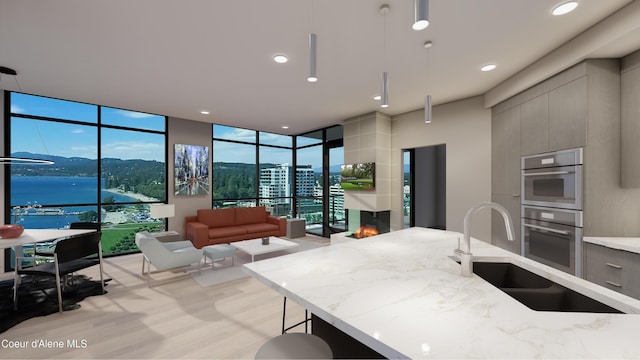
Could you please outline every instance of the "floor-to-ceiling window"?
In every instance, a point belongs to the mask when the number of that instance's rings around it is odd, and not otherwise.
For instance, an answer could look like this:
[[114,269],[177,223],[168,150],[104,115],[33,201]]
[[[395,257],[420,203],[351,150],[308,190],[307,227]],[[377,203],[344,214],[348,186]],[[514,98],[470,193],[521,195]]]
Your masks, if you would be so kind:
[[292,213],[292,137],[284,135],[213,124],[213,208],[236,207],[245,207],[263,205],[275,216],[291,217]]
[[305,219],[308,232],[327,237],[333,232],[344,231],[345,227],[345,217],[343,205],[344,201],[343,191],[340,187],[340,165],[344,162],[343,137],[342,126],[335,126],[296,136],[296,170],[297,174],[296,193],[296,212],[298,217]]
[[[149,204],[166,201],[166,118],[162,116],[25,94],[7,92],[5,103],[9,105],[9,119],[6,123],[5,151],[16,157],[52,159],[55,165],[11,165],[5,173],[6,222],[22,224],[26,228],[64,228],[75,222],[101,222],[103,253],[107,255],[127,253],[138,250],[134,242],[135,233],[142,229],[154,231],[162,229],[163,221],[149,218]],[[25,253],[29,254],[30,249],[26,246]],[[38,244],[45,247],[51,244]]]

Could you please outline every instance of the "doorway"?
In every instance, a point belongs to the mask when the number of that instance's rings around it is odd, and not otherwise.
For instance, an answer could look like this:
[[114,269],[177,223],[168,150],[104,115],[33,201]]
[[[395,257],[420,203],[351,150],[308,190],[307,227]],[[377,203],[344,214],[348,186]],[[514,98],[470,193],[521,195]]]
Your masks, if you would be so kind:
[[405,222],[404,227],[411,227],[416,226],[446,230],[446,144],[435,145],[405,150],[403,155],[404,189],[405,207],[404,214]]

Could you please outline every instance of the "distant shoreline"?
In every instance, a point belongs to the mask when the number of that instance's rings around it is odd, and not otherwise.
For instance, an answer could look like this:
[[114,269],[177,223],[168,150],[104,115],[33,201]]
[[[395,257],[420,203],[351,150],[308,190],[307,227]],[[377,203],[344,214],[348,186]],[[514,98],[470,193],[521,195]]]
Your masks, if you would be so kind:
[[143,202],[147,202],[160,201],[160,200],[151,197],[136,193],[128,191],[126,192],[120,189],[116,188],[111,188],[109,189],[103,189],[102,191],[119,195],[130,197]]

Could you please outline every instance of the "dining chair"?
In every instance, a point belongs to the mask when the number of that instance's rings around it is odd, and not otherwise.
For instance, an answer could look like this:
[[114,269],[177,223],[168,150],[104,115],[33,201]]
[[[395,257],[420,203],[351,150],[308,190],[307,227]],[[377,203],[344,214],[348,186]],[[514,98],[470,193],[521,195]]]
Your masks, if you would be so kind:
[[[53,254],[53,262],[37,263],[38,256],[27,257],[33,261],[32,266],[24,268],[21,261],[16,261],[14,284],[14,310],[17,310],[18,302],[18,287],[20,284],[20,276],[27,275],[34,277],[42,276],[55,278],[58,301],[59,312],[63,313],[62,291],[65,284],[62,280],[65,276],[72,273],[99,264],[100,278],[102,289],[102,293],[104,293],[104,282],[101,243],[101,232],[93,232],[86,234],[70,237],[62,240],[57,243]],[[22,260],[22,256],[17,259]]]
[[[73,222],[69,224],[69,229],[83,229],[101,231],[100,223],[94,222]],[[51,246],[44,248],[38,249],[38,247],[34,245],[34,255],[46,257],[52,257],[54,253],[55,245],[61,240],[55,240]]]

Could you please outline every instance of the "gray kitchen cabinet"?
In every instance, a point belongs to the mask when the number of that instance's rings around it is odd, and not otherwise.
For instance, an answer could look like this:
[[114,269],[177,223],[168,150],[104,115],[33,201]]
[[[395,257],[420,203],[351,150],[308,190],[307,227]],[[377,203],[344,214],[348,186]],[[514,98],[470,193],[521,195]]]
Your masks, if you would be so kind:
[[520,193],[520,179],[521,175],[520,168],[520,110],[518,106],[499,113],[495,114],[492,126],[492,193],[500,194],[517,195]]
[[640,118],[640,51],[629,58],[629,61],[623,63],[623,68],[621,76],[621,185],[624,188],[640,188],[640,161],[638,161],[640,154],[640,121],[637,120]]
[[582,77],[552,90],[548,93],[549,97],[548,102],[548,114],[549,118],[548,123],[548,150],[553,151],[572,148],[584,147],[587,142],[587,95],[587,77]]
[[520,128],[521,122],[519,105],[494,114],[492,124],[492,200],[502,205],[507,209],[513,220],[516,237],[514,242],[508,241],[502,216],[492,211],[492,235],[491,244],[519,254],[520,244],[519,228],[520,216],[520,180],[521,176],[520,165]]
[[521,123],[521,132],[520,136],[521,142],[521,155],[528,155],[540,153],[548,151],[549,143],[549,96],[547,92],[520,105]]
[[590,243],[584,243],[584,252],[583,256],[584,260],[584,278],[589,281],[629,296],[640,299],[640,265],[640,254],[630,252]]

